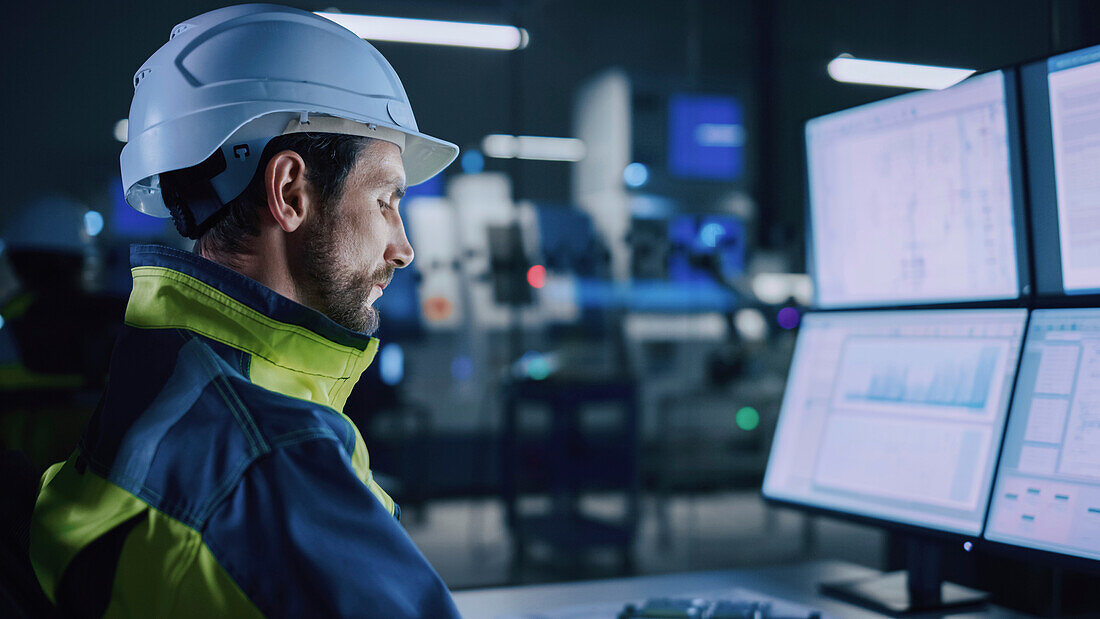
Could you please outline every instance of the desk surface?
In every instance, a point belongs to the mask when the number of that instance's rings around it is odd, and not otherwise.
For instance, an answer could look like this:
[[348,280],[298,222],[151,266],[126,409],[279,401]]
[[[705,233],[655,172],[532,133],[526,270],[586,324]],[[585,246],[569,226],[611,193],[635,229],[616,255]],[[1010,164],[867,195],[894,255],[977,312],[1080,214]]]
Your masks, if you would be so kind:
[[[877,614],[849,604],[819,595],[817,585],[820,581],[852,579],[876,574],[874,570],[841,561],[818,561],[791,565],[751,569],[659,575],[596,581],[474,590],[455,593],[454,599],[462,615],[469,618],[522,616],[530,618],[543,617],[577,618],[602,616],[613,617],[628,602],[638,603],[649,597],[719,597],[724,590],[745,589],[818,609],[832,616],[858,618],[881,617]],[[1023,615],[994,606],[987,606],[980,610],[946,615],[933,614],[911,615],[906,617],[1019,617]]]

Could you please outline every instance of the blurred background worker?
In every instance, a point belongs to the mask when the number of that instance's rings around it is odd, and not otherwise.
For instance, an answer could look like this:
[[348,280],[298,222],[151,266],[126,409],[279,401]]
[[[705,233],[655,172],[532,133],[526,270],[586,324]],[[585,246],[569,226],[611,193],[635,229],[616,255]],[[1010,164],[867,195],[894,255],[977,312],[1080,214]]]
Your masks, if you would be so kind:
[[4,255],[18,282],[0,303],[0,390],[5,404],[0,408],[0,440],[4,449],[24,451],[39,468],[68,457],[106,379],[111,349],[123,317],[125,299],[88,291],[89,269],[94,250],[89,227],[94,228],[98,214],[82,204],[60,196],[48,196],[21,206],[3,227]]

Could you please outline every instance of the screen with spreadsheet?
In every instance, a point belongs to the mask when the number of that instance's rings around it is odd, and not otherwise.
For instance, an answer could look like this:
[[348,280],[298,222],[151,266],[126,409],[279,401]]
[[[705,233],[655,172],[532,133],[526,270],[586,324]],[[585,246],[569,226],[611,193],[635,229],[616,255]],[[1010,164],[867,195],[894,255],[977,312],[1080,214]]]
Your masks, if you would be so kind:
[[1047,295],[1100,293],[1100,177],[1097,173],[1100,168],[1100,45],[1057,56],[1022,67],[1020,72],[1025,130],[1028,146],[1027,158],[1035,244],[1037,292]]
[[985,536],[992,541],[1100,560],[1100,309],[1036,310],[1032,316],[1022,357],[1013,404],[1004,442]]
[[946,90],[912,93],[810,120],[806,126],[809,185],[811,267],[815,280],[817,306],[824,308],[849,308],[1018,298],[1022,280],[1016,231],[1022,208],[1013,123],[1015,83],[1010,72],[997,71],[973,77]]
[[1027,317],[1025,309],[808,313],[801,326],[764,481],[764,495],[771,499],[943,531],[976,536],[981,530]]

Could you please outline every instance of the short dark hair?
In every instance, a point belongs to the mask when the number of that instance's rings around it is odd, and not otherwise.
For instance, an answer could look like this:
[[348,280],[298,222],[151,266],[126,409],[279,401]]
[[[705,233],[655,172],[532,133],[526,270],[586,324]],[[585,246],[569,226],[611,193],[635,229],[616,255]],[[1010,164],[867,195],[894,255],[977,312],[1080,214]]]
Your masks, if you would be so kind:
[[359,156],[368,146],[372,138],[340,134],[304,132],[275,136],[265,147],[253,177],[244,191],[226,205],[213,224],[197,238],[196,251],[224,254],[236,254],[248,251],[249,240],[259,235],[259,209],[265,207],[267,199],[264,181],[266,167],[277,153],[288,150],[298,153],[305,162],[307,179],[315,192],[321,208],[325,209],[341,197],[348,176]]

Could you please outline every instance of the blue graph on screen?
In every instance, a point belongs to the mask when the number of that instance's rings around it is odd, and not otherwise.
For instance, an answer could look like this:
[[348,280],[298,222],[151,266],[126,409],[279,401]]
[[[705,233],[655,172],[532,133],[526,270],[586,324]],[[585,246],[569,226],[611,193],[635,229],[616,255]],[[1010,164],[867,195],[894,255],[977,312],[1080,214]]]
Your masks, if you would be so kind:
[[839,393],[846,404],[891,404],[927,407],[948,407],[982,411],[996,394],[993,387],[1004,350],[1001,346],[985,343],[968,343],[937,348],[933,342],[917,341],[909,343],[868,338],[861,341],[852,341],[847,348],[838,380]]

